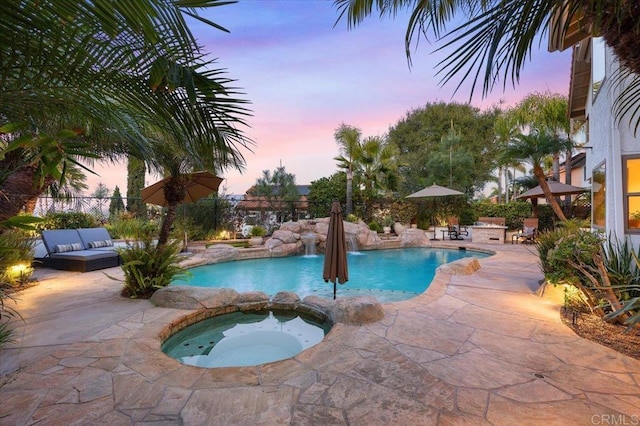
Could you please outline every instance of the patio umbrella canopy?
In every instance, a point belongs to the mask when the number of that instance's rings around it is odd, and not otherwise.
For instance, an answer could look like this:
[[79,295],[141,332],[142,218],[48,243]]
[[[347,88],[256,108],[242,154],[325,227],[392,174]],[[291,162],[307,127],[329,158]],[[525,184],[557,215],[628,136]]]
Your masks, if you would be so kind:
[[[562,183],[555,181],[548,181],[549,188],[552,195],[556,196],[582,193],[588,191],[588,189],[574,186]],[[543,193],[542,189],[539,185],[518,196],[517,198],[522,199],[540,198],[544,198],[545,194]]]
[[[204,171],[189,174],[187,178],[186,193],[184,203],[191,203],[212,193],[217,191],[223,179],[216,176],[209,172]],[[167,206],[167,201],[164,195],[164,185],[172,178],[165,178],[141,190],[142,202],[163,206]]]
[[[195,172],[187,175],[186,193],[183,203],[192,203],[218,190],[219,186],[223,179],[216,176],[209,172],[203,171],[201,172]],[[167,177],[141,190],[141,197],[143,202],[158,205],[164,207],[168,205],[167,201],[164,194],[164,189],[165,185],[171,178]],[[188,238],[185,226],[184,232],[183,251],[187,251],[188,247],[187,244]]]
[[463,193],[459,191],[433,184],[433,185],[426,187],[419,191],[409,195],[405,198],[425,198],[446,196],[453,195],[463,195]]
[[336,299],[337,283],[343,284],[348,281],[347,251],[347,247],[340,203],[335,200],[332,205],[328,230],[323,270],[323,278],[326,282],[331,281],[334,285],[334,299]]
[[[430,186],[426,187],[421,190],[407,196],[404,198],[414,198],[418,199],[423,198],[432,198],[448,196],[453,195],[464,195],[462,192],[448,188],[437,185],[435,183]],[[435,223],[433,223],[434,227],[434,236],[430,239],[437,242],[436,230]],[[432,217],[432,222],[436,222],[433,219]]]

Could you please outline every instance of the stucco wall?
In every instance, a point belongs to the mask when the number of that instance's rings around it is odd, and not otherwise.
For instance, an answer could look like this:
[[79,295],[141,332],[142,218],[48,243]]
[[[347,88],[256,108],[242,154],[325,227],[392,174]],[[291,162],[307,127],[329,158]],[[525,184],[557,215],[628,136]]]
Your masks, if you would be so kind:
[[[640,140],[632,134],[632,129],[629,125],[629,118],[624,116],[620,121],[616,120],[612,106],[622,87],[612,83],[612,77],[618,68],[613,55],[608,48],[606,54],[606,76],[598,93],[587,105],[587,113],[589,120],[589,140],[588,145],[593,148],[587,152],[587,167],[589,176],[593,170],[605,160],[606,164],[606,232],[617,236],[621,239],[625,231],[625,213],[623,207],[623,189],[622,156],[640,153]],[[640,246],[640,235],[629,235],[636,247]]]

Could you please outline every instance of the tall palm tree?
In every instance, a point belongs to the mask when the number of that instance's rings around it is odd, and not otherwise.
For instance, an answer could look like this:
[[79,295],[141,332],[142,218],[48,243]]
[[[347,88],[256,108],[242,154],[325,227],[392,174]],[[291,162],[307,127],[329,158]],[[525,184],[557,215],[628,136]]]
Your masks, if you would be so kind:
[[[400,13],[409,10],[410,14],[405,37],[405,51],[410,62],[412,43],[418,44],[420,37],[434,38],[443,44],[438,50],[447,49],[451,53],[437,65],[442,84],[459,77],[458,89],[464,80],[472,79],[472,94],[477,84],[481,83],[483,96],[491,91],[498,81],[505,86],[510,82],[517,83],[522,69],[529,58],[535,44],[541,44],[550,30],[562,37],[575,29],[569,25],[575,22],[584,33],[594,36],[601,35],[625,68],[632,73],[635,83],[631,85],[633,93],[624,95],[629,99],[637,99],[640,95],[640,28],[640,8],[636,1],[620,0],[527,0],[515,1],[493,0],[482,1],[472,0],[435,0],[427,1],[405,0],[333,0],[339,14],[338,20],[345,18],[349,28],[355,27],[372,14],[394,18]],[[632,102],[618,112],[619,116],[635,108]],[[636,110],[633,115],[640,124],[640,113]],[[553,20],[562,16],[566,19]]]
[[[506,171],[512,160],[506,153],[507,148],[517,135],[517,127],[513,114],[506,112],[502,112],[496,119],[494,123],[494,141],[500,148],[496,163],[498,170],[498,177],[497,181],[498,187],[497,193],[499,203],[504,195],[504,202],[509,201],[509,187],[508,182],[503,182],[503,180],[508,179]],[[505,183],[505,187],[503,192],[503,183]]]
[[[148,127],[164,126],[166,130],[186,134],[193,132],[197,143],[220,138],[215,133],[222,116],[226,122],[247,114],[242,101],[234,98],[237,90],[227,87],[231,81],[218,70],[204,70],[212,64],[205,60],[185,21],[185,15],[199,19],[196,7],[209,7],[227,4],[222,0],[204,0],[196,2],[178,2],[171,0],[124,0],[101,2],[81,0],[7,0],[1,2],[0,43],[0,131],[13,152],[11,161],[2,155],[0,168],[9,172],[0,175],[1,213],[10,216],[19,211],[24,201],[20,194],[36,195],[61,176],[42,172],[59,169],[58,165],[49,165],[36,161],[46,157],[41,152],[62,152],[75,143],[68,155],[61,156],[61,161],[75,161],[88,155],[113,157],[133,150],[142,158],[148,157],[149,147],[145,134]],[[207,98],[215,110],[189,121],[174,120],[165,105],[177,89],[182,89],[192,105],[199,98]],[[220,131],[237,133],[231,124]],[[73,130],[75,141],[68,135],[65,129]],[[81,144],[92,149],[79,150]],[[209,26],[220,27],[204,19]],[[25,123],[20,128],[12,123]],[[46,139],[48,146],[41,145]]]
[[[528,95],[515,106],[513,112],[519,123],[524,128],[534,128],[551,135],[571,141],[571,121],[568,116],[568,99],[565,95],[547,93],[533,93]],[[570,184],[571,172],[571,159],[573,155],[573,144],[569,144],[568,149],[564,152],[565,158],[565,183]],[[556,152],[552,154],[552,175],[554,180],[560,181],[560,158],[561,152]],[[564,202],[564,208],[566,215],[570,214],[571,204],[571,195],[566,195]]]
[[337,162],[339,168],[345,171],[347,178],[345,215],[353,214],[353,184],[354,170],[357,168],[362,156],[361,132],[358,128],[342,123],[334,133],[334,137],[339,147],[340,155],[334,158]]
[[534,129],[530,134],[519,134],[508,148],[507,151],[510,156],[530,163],[533,168],[533,173],[537,180],[549,204],[558,218],[563,221],[566,221],[566,217],[555,198],[552,194],[548,185],[543,167],[544,158],[567,149],[571,142],[559,138]]
[[362,176],[363,192],[363,200],[366,212],[370,212],[370,200],[383,191],[392,191],[397,189],[398,179],[398,167],[397,158],[399,151],[395,145],[387,142],[382,136],[373,136],[363,139],[361,147],[361,155],[355,172]]

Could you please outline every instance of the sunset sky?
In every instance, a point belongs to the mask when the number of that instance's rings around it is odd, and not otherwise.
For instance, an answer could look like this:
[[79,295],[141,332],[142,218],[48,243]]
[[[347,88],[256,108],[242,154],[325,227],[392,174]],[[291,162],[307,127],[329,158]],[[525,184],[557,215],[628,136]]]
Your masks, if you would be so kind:
[[[255,141],[253,152],[245,151],[246,169],[243,174],[235,171],[226,171],[224,185],[226,194],[243,194],[265,170],[272,170],[280,164],[296,176],[296,184],[306,184],[337,171],[334,158],[339,152],[333,136],[335,129],[342,123],[359,127],[364,136],[383,135],[408,112],[429,102],[446,101],[468,102],[470,89],[466,85],[454,96],[455,84],[439,87],[435,64],[448,53],[432,53],[439,44],[430,45],[424,39],[412,54],[413,64],[409,68],[404,50],[404,38],[407,19],[406,15],[395,20],[370,18],[354,30],[348,31],[343,21],[334,26],[338,15],[331,0],[241,0],[236,4],[214,8],[204,16],[231,31],[226,33],[195,22],[191,28],[211,59],[217,58],[217,68],[224,68],[246,95],[254,115],[247,120],[251,127],[244,129],[246,135]],[[470,103],[483,109],[502,102],[512,106],[529,93],[547,91],[565,94],[569,91],[570,52],[547,54],[545,40],[539,50],[534,52],[515,89],[509,84],[503,93],[501,84],[486,100],[476,93]],[[123,165],[95,165],[100,177],[89,177],[90,194],[99,181],[112,190],[117,184],[124,195],[126,186],[126,172]],[[148,175],[147,184],[153,184],[160,177]]]

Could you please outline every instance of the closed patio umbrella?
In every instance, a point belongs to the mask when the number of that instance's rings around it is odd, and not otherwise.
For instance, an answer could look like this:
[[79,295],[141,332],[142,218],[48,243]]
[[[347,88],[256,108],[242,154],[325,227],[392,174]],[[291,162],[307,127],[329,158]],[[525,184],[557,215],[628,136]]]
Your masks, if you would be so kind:
[[326,282],[331,281],[334,285],[334,299],[336,299],[337,283],[343,284],[348,281],[347,248],[341,209],[339,201],[334,201],[332,205],[328,230],[323,270],[323,278]]

